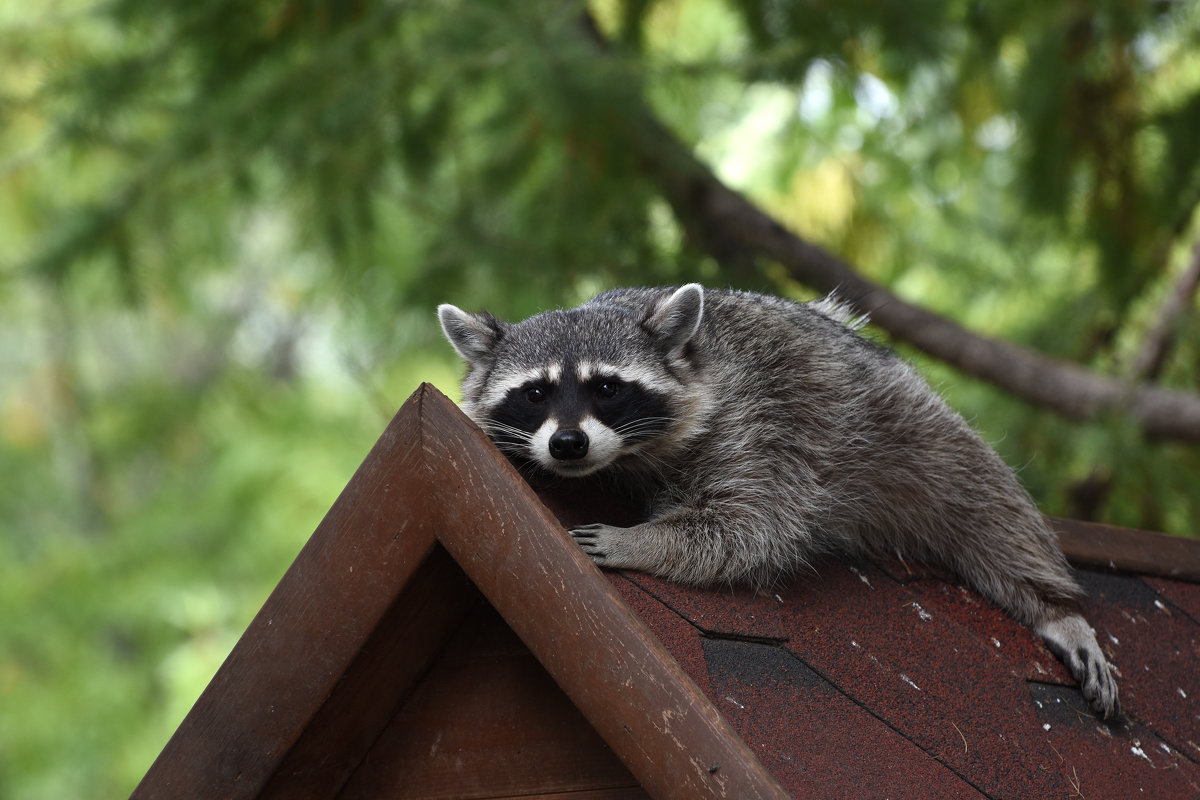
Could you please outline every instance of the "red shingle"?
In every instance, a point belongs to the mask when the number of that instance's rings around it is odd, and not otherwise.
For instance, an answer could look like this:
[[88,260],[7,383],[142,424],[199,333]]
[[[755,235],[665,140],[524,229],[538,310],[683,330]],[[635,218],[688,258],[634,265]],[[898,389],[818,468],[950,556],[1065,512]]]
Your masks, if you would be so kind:
[[932,578],[920,566],[901,574],[903,585],[874,564],[830,562],[771,591],[689,589],[633,572],[611,580],[781,783],[797,796],[866,797],[1199,797],[1200,776],[1197,717],[1190,706],[1200,691],[1200,625],[1163,597],[1189,596],[1191,586],[1167,580],[1087,573],[1080,575],[1090,594],[1085,612],[1122,674],[1123,717],[1107,725],[1090,712],[1065,669],[1030,632],[965,588]]

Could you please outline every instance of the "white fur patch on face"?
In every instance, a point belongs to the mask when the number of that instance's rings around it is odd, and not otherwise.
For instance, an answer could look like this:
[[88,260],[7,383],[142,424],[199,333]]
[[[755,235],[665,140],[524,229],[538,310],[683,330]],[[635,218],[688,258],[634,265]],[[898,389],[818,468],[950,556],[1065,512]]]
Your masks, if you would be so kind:
[[603,469],[622,453],[623,439],[611,429],[591,416],[585,416],[579,423],[579,429],[587,435],[589,443],[587,455],[583,459],[571,460],[557,460],[550,455],[549,438],[560,429],[558,420],[550,417],[530,438],[530,456],[544,469],[565,477],[581,477]]
[[604,362],[580,361],[576,366],[577,379],[582,383],[596,376],[614,376],[625,383],[637,383],[649,390],[670,394],[677,390],[677,384],[661,372],[632,365],[617,365]]
[[556,460],[550,455],[549,446],[549,439],[559,428],[558,420],[550,416],[532,435],[529,441],[530,457],[541,466],[550,471],[555,471]]
[[499,405],[507,396],[510,391],[529,383],[559,384],[562,374],[562,364],[555,363],[507,375],[488,385],[486,389],[473,407],[480,409],[491,409]]
[[591,467],[590,471],[595,471],[603,468],[613,461],[621,452],[624,443],[622,437],[598,420],[589,415],[584,417],[580,422],[580,429],[589,437],[589,445],[588,454],[585,460]]

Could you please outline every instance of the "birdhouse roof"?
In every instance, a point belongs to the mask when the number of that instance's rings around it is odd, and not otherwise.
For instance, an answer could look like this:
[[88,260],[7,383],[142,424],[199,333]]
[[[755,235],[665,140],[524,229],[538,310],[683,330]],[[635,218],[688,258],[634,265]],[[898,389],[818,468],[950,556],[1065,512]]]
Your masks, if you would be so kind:
[[1092,715],[1064,668],[1031,633],[944,572],[901,561],[828,560],[767,590],[686,588],[636,572],[601,573],[573,543],[561,524],[620,520],[629,513],[603,494],[547,486],[535,493],[447,398],[426,384],[401,408],[134,793],[134,798],[527,797],[557,798],[954,797],[1198,797],[1200,783],[1200,544],[1141,532],[1054,521],[1088,595],[1083,611],[1119,674],[1123,714],[1107,724]]

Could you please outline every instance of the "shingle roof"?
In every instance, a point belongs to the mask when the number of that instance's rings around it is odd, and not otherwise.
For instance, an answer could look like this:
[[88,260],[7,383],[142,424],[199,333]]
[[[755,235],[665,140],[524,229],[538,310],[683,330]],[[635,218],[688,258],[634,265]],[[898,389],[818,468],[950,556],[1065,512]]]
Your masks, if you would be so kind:
[[[1123,717],[1107,726],[1090,713],[1062,666],[1029,632],[942,573],[903,563],[828,562],[769,591],[690,589],[637,573],[600,574],[477,429],[434,389],[423,386],[396,416],[136,791],[135,797],[524,797],[620,798],[653,797],[1198,797],[1200,785],[1200,586],[1178,577],[1082,572],[1089,595],[1085,611],[1120,674]],[[541,497],[565,520],[620,511],[598,496],[545,491]],[[1200,551],[1190,542],[1157,572],[1190,574]],[[1109,530],[1105,534],[1153,551],[1159,539]]]
[[924,575],[909,576],[862,562],[827,564],[771,593],[691,591],[645,575],[627,574],[616,581],[623,594],[777,779],[796,797],[1113,797],[1195,798],[1200,796],[1200,631],[1195,604],[1200,586],[1172,580],[1083,572],[1078,575],[1090,594],[1084,610],[1120,673],[1123,715],[1107,725],[1090,712],[1064,667],[1027,630],[962,586]]

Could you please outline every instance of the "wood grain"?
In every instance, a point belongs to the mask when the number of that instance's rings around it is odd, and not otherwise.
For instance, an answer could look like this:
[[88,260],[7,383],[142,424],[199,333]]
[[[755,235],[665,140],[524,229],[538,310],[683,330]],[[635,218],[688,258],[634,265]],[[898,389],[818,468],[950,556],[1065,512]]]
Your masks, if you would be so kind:
[[1060,545],[1070,561],[1077,565],[1101,570],[1127,572],[1192,581],[1200,581],[1200,540],[1169,536],[1158,533],[1117,527],[1071,519],[1048,518],[1049,523],[1059,536]]
[[651,795],[657,798],[784,798],[786,794],[707,699],[478,428],[434,388],[426,386],[424,408],[426,462],[432,471],[431,479],[449,498],[467,498],[471,501],[445,502],[437,535],[445,547]]
[[647,796],[628,771],[498,614],[486,603],[476,608],[435,663],[428,675],[382,735],[339,796],[339,800],[374,800],[388,796],[417,800],[461,800],[510,796],[539,796],[589,790],[637,790],[643,799]]
[[419,404],[407,403],[384,432],[132,795],[135,800],[198,798],[257,798],[361,652],[365,642],[435,547],[433,519],[421,470]]
[[[374,786],[374,796],[404,797],[415,762],[380,771],[372,756],[421,706],[412,699],[437,695],[436,686],[456,673],[439,674],[441,650],[485,596],[542,666],[527,660],[483,715],[529,729],[548,728],[565,750],[544,750],[539,774],[522,776],[515,767],[490,796],[550,796],[568,788],[594,798],[638,797],[643,789],[656,798],[783,798],[787,795],[483,434],[444,396],[426,384],[404,404],[135,791],[133,798],[331,798],[385,772],[391,780]],[[586,720],[585,726],[558,689],[541,691],[539,702],[513,703],[547,673]],[[449,706],[459,716],[446,722],[456,730],[472,733],[473,709]],[[449,797],[463,789],[449,773],[440,773]],[[506,763],[521,767],[519,750]],[[613,770],[612,752],[626,765]]]

